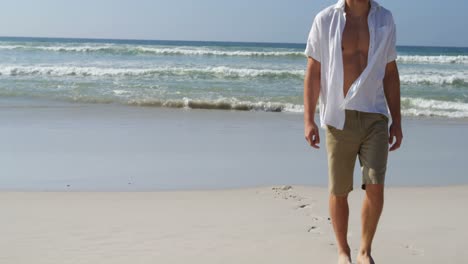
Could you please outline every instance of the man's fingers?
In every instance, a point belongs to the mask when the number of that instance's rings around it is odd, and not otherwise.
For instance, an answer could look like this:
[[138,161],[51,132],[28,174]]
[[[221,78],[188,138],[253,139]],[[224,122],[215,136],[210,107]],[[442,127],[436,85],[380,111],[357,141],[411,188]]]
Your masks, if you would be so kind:
[[318,149],[320,148],[318,145],[320,142],[319,130],[318,130],[317,126],[313,125],[312,127],[308,128],[306,128],[306,133],[305,138],[311,147]]
[[313,148],[319,149],[320,147],[318,145],[317,138],[314,137],[314,138],[311,145]]
[[314,148],[318,149],[321,148],[317,145],[320,143],[320,140],[319,136],[318,131],[313,131],[311,135],[312,141],[311,147],[312,146]]
[[308,143],[310,146],[314,146],[313,132],[312,132],[308,134],[305,138]]
[[399,149],[401,145],[402,140],[402,136],[397,136],[396,139],[395,145],[394,143],[389,150],[389,151],[393,151]]
[[394,143],[396,144],[393,144],[389,150],[389,151],[393,151],[398,149],[400,146],[398,143]]
[[390,129],[389,140],[389,144],[392,144],[393,142],[394,134],[393,129]]

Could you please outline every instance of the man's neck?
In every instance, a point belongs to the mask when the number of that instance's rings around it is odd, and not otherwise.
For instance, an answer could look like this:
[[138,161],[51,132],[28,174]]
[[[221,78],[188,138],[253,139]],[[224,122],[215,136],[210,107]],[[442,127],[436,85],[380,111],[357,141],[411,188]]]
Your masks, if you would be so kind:
[[345,9],[346,13],[353,17],[359,17],[367,15],[370,9],[370,0],[346,0],[345,3]]

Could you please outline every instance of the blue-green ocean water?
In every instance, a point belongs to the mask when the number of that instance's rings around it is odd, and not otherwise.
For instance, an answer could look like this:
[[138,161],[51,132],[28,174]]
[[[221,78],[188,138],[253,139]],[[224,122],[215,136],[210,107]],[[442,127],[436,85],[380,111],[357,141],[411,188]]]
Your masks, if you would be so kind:
[[[303,81],[306,59],[303,53],[305,45],[301,44],[211,42],[162,41],[73,39],[17,38],[1,37],[0,42],[0,98],[11,98],[47,99],[91,103],[111,103],[160,107],[168,107],[270,111],[303,112]],[[398,46],[398,62],[402,86],[402,107],[404,115],[435,116],[458,118],[468,118],[468,48]]]

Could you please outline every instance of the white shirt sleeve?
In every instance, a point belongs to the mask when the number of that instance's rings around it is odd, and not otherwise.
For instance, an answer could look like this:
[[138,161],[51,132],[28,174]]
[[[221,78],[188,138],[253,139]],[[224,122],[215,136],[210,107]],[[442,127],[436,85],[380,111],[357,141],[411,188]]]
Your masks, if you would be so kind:
[[316,16],[313,22],[308,38],[305,52],[304,52],[306,56],[311,57],[316,60],[320,62],[321,61],[320,44],[321,31],[320,29],[319,20]]
[[387,63],[389,63],[397,59],[396,42],[396,26],[392,18],[392,24],[390,33],[389,40],[390,41],[387,53]]

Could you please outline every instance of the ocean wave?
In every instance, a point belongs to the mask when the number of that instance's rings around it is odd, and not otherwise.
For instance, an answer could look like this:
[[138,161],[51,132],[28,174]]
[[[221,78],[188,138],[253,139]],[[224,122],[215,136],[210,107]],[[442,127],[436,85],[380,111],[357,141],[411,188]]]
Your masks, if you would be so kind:
[[397,57],[397,62],[406,63],[410,63],[431,64],[468,64],[468,56],[461,55],[455,56],[444,55],[434,56],[412,55],[401,55]]
[[[180,99],[159,99],[151,98],[124,100],[122,102],[129,105],[151,107],[166,107],[175,108],[219,110],[261,111],[270,112],[280,112],[303,113],[304,109],[304,105],[285,102],[259,101],[243,101],[235,98],[203,99],[194,99],[186,97]],[[439,117],[456,118],[468,118],[468,103],[436,100],[419,98],[414,98],[402,97],[402,115],[407,116]],[[95,102],[96,100],[88,98],[80,98],[74,97],[75,101]]]
[[255,57],[290,56],[303,57],[305,53],[298,51],[283,50],[269,51],[232,50],[219,49],[204,47],[161,47],[120,45],[106,45],[96,46],[92,45],[70,46],[43,46],[21,45],[0,45],[0,49],[9,50],[43,51],[60,52],[94,53],[114,54],[131,55],[145,54],[162,55],[175,55],[198,56],[234,56]]
[[464,86],[468,87],[468,75],[463,72],[454,73],[446,72],[430,72],[410,73],[406,73],[402,72],[400,75],[400,79],[403,84],[415,84],[438,85],[447,85]]
[[136,99],[128,101],[127,104],[140,106],[159,107],[189,108],[192,109],[211,109],[230,110],[253,111],[278,112],[294,112],[298,113],[303,112],[303,105],[300,105],[289,103],[261,101],[254,102],[250,101],[241,101],[235,98],[222,98],[214,100],[193,99],[185,97],[182,99],[172,99],[168,100],[150,99]]
[[270,57],[291,56],[302,57],[304,52],[290,51],[258,51],[236,50],[219,50],[207,48],[164,48],[142,47],[136,47],[135,50],[138,53],[146,53],[160,55],[178,55],[201,56],[233,56],[256,57]]
[[[258,101],[242,101],[235,98],[222,98],[214,100],[208,99],[193,99],[185,97],[182,99],[169,99],[165,100],[157,99],[134,99],[125,101],[126,104],[139,106],[156,107],[186,108],[189,109],[210,109],[231,110],[254,111],[277,112],[282,112],[303,113],[304,109],[304,105],[284,102]],[[402,113],[406,116],[444,117],[453,118],[468,118],[468,103],[436,100],[419,98],[414,98],[402,97]]]
[[[253,98],[249,100],[240,100],[234,97],[220,97],[216,99],[183,97],[179,98],[159,98],[159,96],[142,94],[138,91],[118,89],[113,90],[109,93],[108,91],[102,91],[94,95],[88,93],[82,94],[76,92],[57,92],[53,93],[49,92],[44,93],[38,90],[6,89],[0,89],[0,97],[20,97],[52,99],[84,103],[94,103],[103,104],[114,103],[145,107],[162,107],[191,109],[224,110],[253,111],[303,113],[304,109],[304,105],[286,101],[276,100],[257,100]],[[402,115],[407,116],[439,117],[454,118],[468,118],[468,103],[463,102],[418,98],[402,97],[401,103]]]
[[419,98],[402,98],[402,114],[409,116],[427,116],[431,117],[434,116],[438,117],[459,118],[468,118],[468,103],[436,100]]
[[13,66],[9,65],[5,66],[0,66],[0,75],[13,76],[43,75],[52,76],[136,76],[155,76],[159,75],[180,76],[194,76],[238,78],[264,77],[277,78],[303,78],[304,74],[304,70],[285,70],[263,69],[244,69],[232,68],[224,66],[199,68],[167,67],[145,68],[110,68],[88,67],[62,66]]
[[[128,77],[151,76],[186,76],[200,78],[258,78],[297,79],[303,79],[305,71],[301,70],[254,69],[248,68],[233,68],[225,66],[192,68],[188,67],[165,67],[143,68],[116,68],[94,67],[70,66],[50,66],[52,65],[24,66],[0,65],[0,75],[9,76],[72,76],[85,77],[89,76],[108,77]],[[401,82],[408,85],[413,84],[438,85],[448,85],[468,87],[468,75],[463,72],[411,72],[407,73],[403,72],[400,75]]]
[[[90,44],[72,45],[42,45],[0,44],[0,50],[48,51],[53,52],[97,53],[107,54],[128,55],[144,55],[191,56],[231,56],[254,57],[296,57],[300,58],[305,56],[303,50],[285,49],[262,50],[230,49],[224,49],[217,47],[199,47],[181,46],[177,47],[161,46],[139,45],[128,45],[110,44],[94,45]],[[468,56],[464,55],[434,55],[430,56],[424,55],[401,55],[397,57],[397,62],[404,63],[431,64],[468,64]]]

